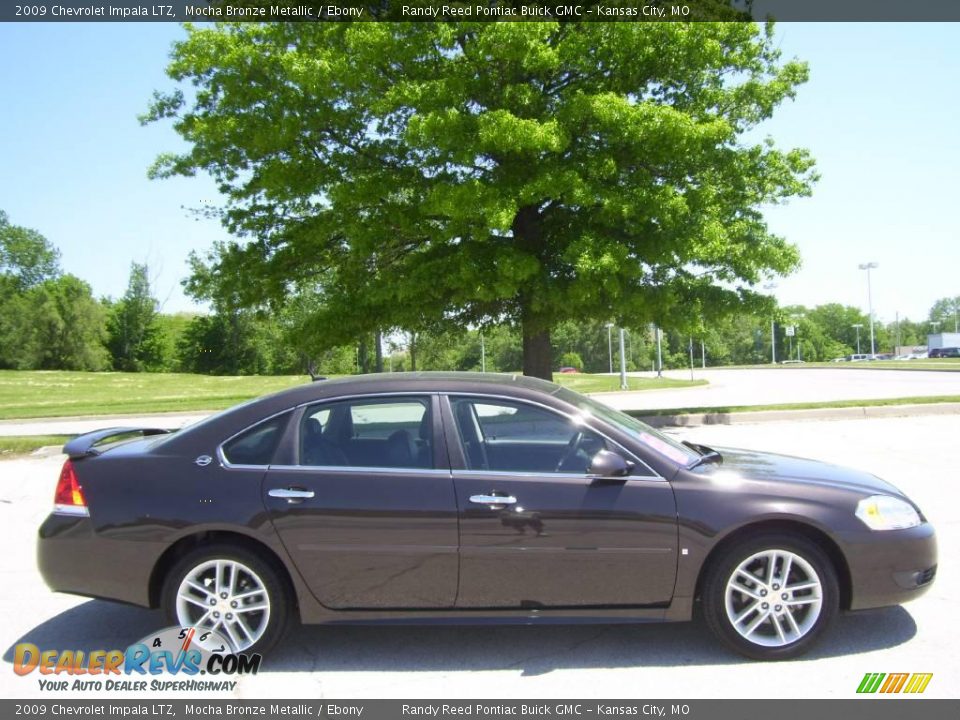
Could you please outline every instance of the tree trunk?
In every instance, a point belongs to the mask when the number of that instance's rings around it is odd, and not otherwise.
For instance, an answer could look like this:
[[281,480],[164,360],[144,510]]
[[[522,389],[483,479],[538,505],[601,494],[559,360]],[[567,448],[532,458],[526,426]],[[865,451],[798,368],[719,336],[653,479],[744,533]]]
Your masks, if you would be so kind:
[[410,368],[411,373],[416,371],[416,342],[417,338],[415,333],[411,333],[410,336],[409,348]]
[[532,325],[528,320],[524,319],[522,331],[523,335],[523,374],[527,376],[536,377],[552,381],[552,354],[549,329]]
[[382,373],[384,369],[382,343],[382,335],[380,331],[376,331],[374,336],[375,350],[375,373]]
[[[523,340],[523,374],[552,381],[552,355],[550,339],[550,325],[542,318],[536,316],[532,296],[535,291],[535,281],[530,287],[522,291],[518,298],[520,310]],[[541,273],[546,274],[544,266],[546,250],[543,235],[542,217],[536,206],[528,205],[519,209],[512,223],[512,233],[517,246],[537,258],[541,265]]]
[[366,341],[362,340],[359,344],[358,349],[358,371],[363,374],[369,373],[369,355]]

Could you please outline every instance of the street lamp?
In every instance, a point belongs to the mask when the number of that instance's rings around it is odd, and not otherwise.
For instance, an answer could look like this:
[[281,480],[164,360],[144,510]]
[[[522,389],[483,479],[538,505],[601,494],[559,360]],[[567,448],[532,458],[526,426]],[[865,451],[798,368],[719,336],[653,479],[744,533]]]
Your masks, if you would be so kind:
[[619,344],[620,366],[620,390],[627,390],[628,386],[626,372],[625,336],[625,330],[621,327],[619,330]]
[[797,357],[798,362],[802,362],[802,344],[800,340],[799,333],[800,326],[799,325],[799,321],[805,318],[805,313],[798,313],[796,316],[796,320],[795,331],[797,338],[797,348],[798,352]]
[[874,316],[872,308],[872,292],[870,271],[878,267],[878,262],[859,263],[859,269],[866,270],[867,274],[868,292],[868,303],[870,326],[871,350],[871,356],[876,354],[875,344],[874,323]]
[[[771,363],[776,366],[776,346],[775,323],[775,313],[771,318]],[[772,282],[763,286],[763,289],[768,290],[772,290],[776,288],[777,284]]]
[[612,376],[613,372],[612,344],[612,329],[614,325],[612,322],[607,322],[605,326],[608,331],[608,346],[609,368],[609,372]]
[[479,334],[480,338],[481,352],[481,372],[484,373],[486,372],[485,365],[485,344],[484,337],[482,329],[481,329]]
[[860,323],[851,325],[856,329],[856,336],[857,352],[858,356],[861,352],[860,343],[860,330],[863,326],[863,324]]

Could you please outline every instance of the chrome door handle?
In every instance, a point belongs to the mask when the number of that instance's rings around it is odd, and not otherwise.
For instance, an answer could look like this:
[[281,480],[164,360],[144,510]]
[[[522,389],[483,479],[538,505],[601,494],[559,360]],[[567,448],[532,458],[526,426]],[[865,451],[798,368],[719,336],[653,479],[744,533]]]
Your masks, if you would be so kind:
[[275,488],[268,491],[268,495],[272,497],[286,499],[290,501],[309,499],[315,497],[315,492],[311,490],[300,489],[296,488]]
[[469,499],[472,503],[495,506],[496,505],[511,505],[517,503],[517,498],[512,496],[488,495],[472,495]]

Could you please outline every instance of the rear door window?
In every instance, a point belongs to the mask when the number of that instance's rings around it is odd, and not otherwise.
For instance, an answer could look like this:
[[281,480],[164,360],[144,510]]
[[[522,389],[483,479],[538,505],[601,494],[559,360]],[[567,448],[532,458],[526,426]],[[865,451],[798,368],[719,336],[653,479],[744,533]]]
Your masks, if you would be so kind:
[[433,468],[432,417],[430,410],[430,397],[419,396],[387,399],[361,399],[320,404],[307,409],[300,427],[300,464],[311,466],[386,468]]

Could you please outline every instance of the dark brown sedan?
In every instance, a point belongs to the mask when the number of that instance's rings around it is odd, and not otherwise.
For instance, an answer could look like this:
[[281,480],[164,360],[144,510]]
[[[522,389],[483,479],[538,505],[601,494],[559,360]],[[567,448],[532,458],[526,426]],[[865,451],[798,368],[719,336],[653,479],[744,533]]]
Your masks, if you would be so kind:
[[839,612],[899,604],[924,593],[937,571],[934,529],[899,489],[869,474],[804,459],[681,443],[624,414],[554,384],[517,376],[458,373],[422,373],[367,376],[312,383],[238,406],[176,433],[116,427],[73,439],[57,486],[54,510],[40,528],[38,565],[53,590],[164,608],[178,624],[218,629],[240,651],[265,651],[294,623],[459,623],[641,622],[689,620],[698,604],[718,638],[736,651],[761,660],[792,657],[806,651]]

